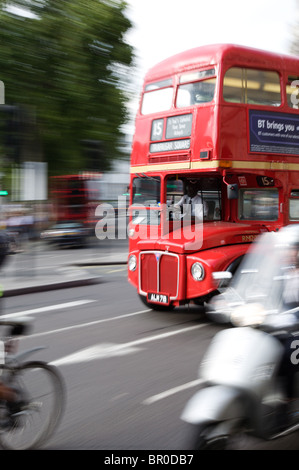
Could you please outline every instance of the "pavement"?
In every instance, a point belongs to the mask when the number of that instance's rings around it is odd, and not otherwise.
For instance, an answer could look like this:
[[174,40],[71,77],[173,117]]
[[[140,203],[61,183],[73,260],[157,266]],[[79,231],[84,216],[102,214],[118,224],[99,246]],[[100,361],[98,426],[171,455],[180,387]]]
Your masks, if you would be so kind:
[[100,283],[103,279],[102,276],[91,274],[86,267],[98,265],[126,264],[128,254],[127,243],[111,244],[110,246],[106,243],[91,248],[73,249],[56,249],[52,248],[51,250],[42,243],[32,243],[32,242],[18,253],[8,255],[4,263],[1,267],[0,295],[6,297],[20,295],[35,292],[40,292],[72,287],[88,285]]

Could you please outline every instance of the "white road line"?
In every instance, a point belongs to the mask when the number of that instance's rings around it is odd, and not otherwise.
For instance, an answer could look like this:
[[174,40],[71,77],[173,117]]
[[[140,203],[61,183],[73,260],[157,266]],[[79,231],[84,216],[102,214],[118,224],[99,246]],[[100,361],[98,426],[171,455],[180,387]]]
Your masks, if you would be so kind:
[[52,305],[38,308],[9,314],[1,315],[0,319],[5,319],[17,317],[22,317],[22,316],[39,314],[61,309],[76,307],[89,303],[95,302],[97,300],[77,300],[79,301],[74,301],[60,304]]
[[170,337],[178,334],[183,333],[197,329],[203,328],[209,324],[203,324],[197,325],[172,331],[157,335],[129,342],[122,345],[124,347],[133,347],[150,342]]
[[76,363],[89,362],[92,360],[101,359],[119,356],[122,356],[140,351],[140,348],[136,348],[128,347],[130,348],[125,348],[121,345],[110,343],[105,343],[96,345],[76,352],[72,354],[65,356],[50,363],[53,365],[59,366],[67,364],[72,364]]
[[192,381],[173,388],[160,393],[152,396],[146,399],[142,402],[142,404],[147,405],[149,405],[168,397],[175,394],[190,388],[203,384],[205,381],[202,379],[197,379]]
[[114,317],[108,318],[80,324],[49,331],[30,335],[30,338],[44,336],[52,334],[64,333],[66,331],[82,328],[88,327],[102,323],[118,320],[129,317],[142,314],[150,311],[150,309],[146,309],[148,310],[144,310]]
[[113,273],[122,271],[127,270],[127,267],[123,267],[125,268],[115,269],[107,271],[107,273]]
[[[117,345],[112,345],[113,347],[111,350],[114,356],[117,350],[118,356],[121,350],[132,351],[132,348],[154,341],[170,337],[175,335],[202,328],[209,324],[201,324],[193,326],[153,336]],[[56,360],[51,363],[54,365],[62,365],[68,363],[80,362],[88,360],[86,357],[86,355],[91,349],[90,347],[82,350]],[[101,344],[92,347],[92,354],[90,356],[89,360],[99,359],[103,357],[103,349]],[[112,357],[106,350],[104,358]]]

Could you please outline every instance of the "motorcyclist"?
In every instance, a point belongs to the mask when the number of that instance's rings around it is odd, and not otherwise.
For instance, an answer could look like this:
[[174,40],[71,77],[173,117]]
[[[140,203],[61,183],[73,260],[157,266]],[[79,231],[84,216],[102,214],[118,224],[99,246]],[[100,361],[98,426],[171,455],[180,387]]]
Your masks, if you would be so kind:
[[299,307],[299,241],[294,241],[296,242],[290,244],[287,248],[286,258],[286,262],[285,271],[286,269],[285,283],[283,293],[283,301],[286,306],[290,309]]
[[[234,275],[231,283],[225,290],[210,301],[208,315],[216,321],[219,314],[221,324],[225,321],[235,328],[222,328],[213,338],[201,362],[199,369],[199,376],[204,385],[191,397],[183,411],[181,419],[193,426],[194,436],[193,448],[200,449],[224,448],[242,433],[262,439],[275,439],[299,429],[298,410],[299,386],[299,304],[298,300],[299,282],[299,224],[283,228],[277,232],[266,232],[253,244]],[[221,280],[220,273],[216,273],[215,280]]]
[[[285,247],[284,259],[285,263],[281,266],[284,273],[283,278],[282,303],[284,307],[285,314],[290,315],[292,326],[291,330],[299,326],[299,240],[297,237],[297,229],[293,230],[290,227],[290,236],[292,231],[294,232],[290,240],[288,240]],[[280,375],[285,378],[286,404],[289,404],[296,400],[295,380],[295,374],[299,372],[299,361],[294,354],[294,347],[296,347],[296,337],[290,331],[278,337],[284,346],[284,356],[283,356],[280,368]]]
[[[242,311],[245,306],[249,312],[258,307],[262,313],[267,313],[258,327],[272,333],[283,344],[284,352],[279,368],[279,374],[286,395],[285,409],[299,397],[299,390],[295,390],[295,376],[299,371],[299,336],[297,336],[299,329],[299,223],[282,228],[277,234],[273,232],[262,235],[252,247],[250,255],[245,257],[234,277],[230,287],[220,295],[211,300],[208,316],[217,321],[218,314],[221,322],[229,322],[235,317],[239,305]],[[246,326],[246,318],[245,322],[242,326]],[[298,351],[296,356],[296,347]]]

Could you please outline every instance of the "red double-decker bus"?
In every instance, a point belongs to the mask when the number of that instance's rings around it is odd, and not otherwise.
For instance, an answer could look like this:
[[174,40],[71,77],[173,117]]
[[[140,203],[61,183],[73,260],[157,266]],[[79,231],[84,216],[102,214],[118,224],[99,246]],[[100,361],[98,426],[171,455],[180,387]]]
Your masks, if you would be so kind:
[[102,174],[95,172],[81,172],[83,173],[55,176],[50,177],[50,194],[53,207],[53,217],[56,222],[80,222],[90,227],[94,226],[96,221],[95,216],[95,210],[100,200],[100,185]]
[[[137,117],[131,157],[131,205],[129,241],[128,276],[144,303],[155,309],[168,309],[193,301],[203,303],[218,291],[211,273],[217,271],[234,271],[251,243],[262,231],[274,231],[287,224],[299,222],[299,111],[298,106],[299,58],[233,45],[213,45],[193,49],[169,58],[155,66],[146,74]],[[192,221],[182,230],[182,218],[173,216],[176,205],[190,182],[195,183],[203,206],[201,224]]]

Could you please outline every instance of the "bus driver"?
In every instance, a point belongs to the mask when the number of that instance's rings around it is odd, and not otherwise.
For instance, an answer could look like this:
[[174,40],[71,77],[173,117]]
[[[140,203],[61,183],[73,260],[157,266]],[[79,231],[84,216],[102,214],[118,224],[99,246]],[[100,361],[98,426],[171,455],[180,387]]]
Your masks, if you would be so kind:
[[191,216],[201,220],[207,216],[208,211],[208,207],[206,202],[202,200],[202,197],[198,193],[199,185],[197,180],[188,180],[185,189],[186,194],[184,194],[180,200],[173,206],[180,208],[184,216],[185,214],[184,209],[186,209],[186,206],[191,205]]

